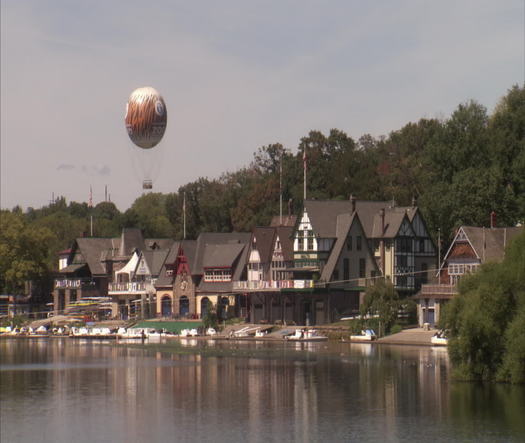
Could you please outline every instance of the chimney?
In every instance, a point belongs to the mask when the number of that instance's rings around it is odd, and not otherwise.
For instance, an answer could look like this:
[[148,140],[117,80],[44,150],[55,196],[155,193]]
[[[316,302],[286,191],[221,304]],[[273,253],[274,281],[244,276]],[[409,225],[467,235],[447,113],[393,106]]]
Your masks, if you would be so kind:
[[356,210],[356,199],[352,194],[350,197],[352,212],[353,214]]
[[490,214],[490,228],[492,229],[496,227],[496,212],[494,211],[493,210]]
[[412,206],[414,209],[417,205],[417,199],[414,195],[412,198]]

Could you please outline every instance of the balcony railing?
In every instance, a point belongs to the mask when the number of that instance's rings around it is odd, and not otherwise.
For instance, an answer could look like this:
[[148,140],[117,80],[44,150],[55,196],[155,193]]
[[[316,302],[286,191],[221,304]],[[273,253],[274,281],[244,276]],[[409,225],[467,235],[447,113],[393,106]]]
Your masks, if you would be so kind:
[[294,260],[294,267],[297,268],[318,269],[320,268],[320,261],[316,259],[310,259],[304,258],[306,259],[298,259]]
[[142,293],[146,292],[147,288],[151,284],[147,282],[126,282],[124,283],[110,283],[108,289],[109,293]]
[[423,284],[421,287],[421,294],[424,295],[453,295],[458,293],[457,286],[453,285],[437,284]]
[[81,278],[75,279],[55,279],[54,284],[55,289],[80,289],[87,286],[95,286],[95,281],[91,279]]
[[260,291],[273,291],[281,289],[297,289],[314,288],[314,280],[291,280],[269,281],[264,281],[233,281],[233,290]]

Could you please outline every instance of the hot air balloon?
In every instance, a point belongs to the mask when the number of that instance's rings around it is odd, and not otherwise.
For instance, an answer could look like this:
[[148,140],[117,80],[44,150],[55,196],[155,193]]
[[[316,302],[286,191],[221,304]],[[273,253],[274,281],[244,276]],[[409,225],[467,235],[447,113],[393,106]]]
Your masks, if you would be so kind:
[[141,87],[132,92],[126,105],[125,125],[129,136],[131,140],[139,149],[134,151],[140,151],[135,156],[137,161],[137,165],[141,172],[143,183],[143,189],[152,189],[152,179],[153,169],[161,167],[157,156],[152,154],[152,150],[161,140],[164,134],[167,123],[167,112],[165,103],[161,95],[153,87]]

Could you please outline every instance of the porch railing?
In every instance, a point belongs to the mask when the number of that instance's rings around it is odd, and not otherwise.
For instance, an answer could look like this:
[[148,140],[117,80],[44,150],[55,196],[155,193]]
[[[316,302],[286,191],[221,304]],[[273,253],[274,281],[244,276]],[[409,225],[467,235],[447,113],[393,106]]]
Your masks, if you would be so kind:
[[233,281],[233,289],[236,290],[268,291],[272,290],[285,289],[294,289],[313,288],[314,284],[313,280],[289,280],[267,281]]

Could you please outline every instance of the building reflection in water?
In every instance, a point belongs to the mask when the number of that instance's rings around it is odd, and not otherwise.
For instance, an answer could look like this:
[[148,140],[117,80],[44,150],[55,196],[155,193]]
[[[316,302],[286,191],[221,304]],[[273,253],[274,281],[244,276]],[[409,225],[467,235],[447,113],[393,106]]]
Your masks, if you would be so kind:
[[[260,342],[222,342],[187,339],[179,343],[129,346],[65,340],[0,342],[2,365],[11,369],[2,371],[1,391],[14,411],[7,430],[15,429],[18,419],[34,410],[36,430],[40,424],[52,438],[65,442],[73,434],[99,426],[104,435],[118,435],[118,440],[155,441],[166,435],[173,436],[172,440],[192,440],[220,429],[220,441],[260,441],[263,434],[279,440],[304,441],[320,439],[347,441],[366,434],[372,439],[393,436],[397,438],[422,429],[406,427],[406,419],[413,423],[414,417],[454,423],[465,427],[481,414],[480,403],[490,402],[500,411],[488,411],[512,428],[523,429],[519,414],[525,412],[523,391],[508,403],[504,390],[478,391],[469,384],[450,385],[447,379],[449,365],[446,350],[440,348],[338,343],[281,343],[273,346]],[[36,395],[28,402],[28,390]]]

